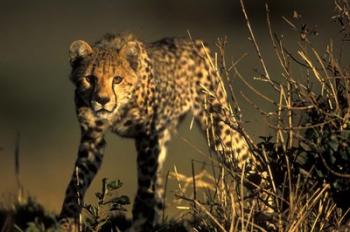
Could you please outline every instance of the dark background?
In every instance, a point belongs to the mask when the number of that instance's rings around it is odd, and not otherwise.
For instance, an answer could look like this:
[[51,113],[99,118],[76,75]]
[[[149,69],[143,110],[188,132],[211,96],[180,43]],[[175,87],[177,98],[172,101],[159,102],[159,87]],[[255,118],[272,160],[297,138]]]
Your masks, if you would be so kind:
[[[89,42],[97,41],[105,32],[131,32],[144,41],[152,41],[168,36],[188,36],[187,29],[194,38],[200,38],[208,42],[214,51],[217,37],[227,35],[230,42],[226,51],[228,58],[238,59],[244,52],[248,54],[238,66],[243,75],[268,95],[274,94],[263,89],[263,84],[252,81],[256,68],[261,70],[252,45],[248,40],[248,34],[238,0],[202,0],[198,1],[184,0],[137,0],[121,1],[113,0],[38,1],[0,0],[0,148],[0,193],[3,199],[7,199],[8,194],[16,192],[13,157],[16,131],[20,131],[21,136],[20,151],[20,175],[26,192],[32,195],[51,210],[59,211],[65,189],[72,171],[79,139],[79,130],[74,111],[73,86],[68,79],[69,69],[67,54],[69,44],[76,39],[83,39]],[[321,33],[313,39],[315,46],[324,50],[331,34],[337,34],[339,29],[330,18],[333,14],[333,0],[274,0],[269,2],[274,30],[286,37],[286,45],[294,48],[297,43],[298,37],[282,19],[281,15],[291,19],[294,9],[303,16],[303,20],[312,26],[316,25]],[[108,145],[103,166],[87,195],[88,203],[93,198],[93,194],[99,187],[103,176],[113,179],[120,178],[125,184],[122,192],[133,198],[136,186],[136,156],[132,140],[123,139],[112,135],[107,135]],[[165,170],[173,170],[175,165],[180,173],[190,174],[191,159],[206,160],[206,158],[182,140],[182,136],[207,153],[206,143],[196,128],[189,131],[190,117],[188,117],[170,144]],[[246,4],[256,36],[260,44],[269,69],[274,79],[280,79],[281,70],[277,67],[267,29],[264,0],[246,0]],[[248,132],[255,140],[260,135],[273,134],[261,119],[259,114],[240,97],[238,97],[243,113],[243,120],[248,121],[245,125]],[[234,79],[232,84],[238,96],[241,90],[253,99],[258,98],[238,80]],[[176,187],[175,182],[171,179],[168,191],[170,196]],[[258,105],[264,102],[256,101]]]

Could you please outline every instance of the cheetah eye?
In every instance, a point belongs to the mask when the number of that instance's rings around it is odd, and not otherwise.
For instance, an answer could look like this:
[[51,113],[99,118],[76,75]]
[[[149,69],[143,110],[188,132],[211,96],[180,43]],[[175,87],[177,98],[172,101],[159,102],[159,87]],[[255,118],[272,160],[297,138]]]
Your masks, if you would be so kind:
[[95,83],[97,79],[96,76],[90,75],[89,75],[85,77],[85,80],[90,84],[94,84]]
[[113,84],[120,84],[122,82],[123,78],[124,77],[119,76],[115,76],[113,80]]

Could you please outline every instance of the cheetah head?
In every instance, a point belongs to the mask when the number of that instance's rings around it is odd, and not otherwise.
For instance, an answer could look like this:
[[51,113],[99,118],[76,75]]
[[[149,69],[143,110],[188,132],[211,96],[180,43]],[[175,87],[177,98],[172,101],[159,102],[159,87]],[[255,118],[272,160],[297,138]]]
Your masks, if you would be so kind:
[[115,42],[112,38],[110,41],[97,42],[94,46],[90,46],[87,42],[80,40],[74,41],[70,46],[69,52],[72,69],[71,79],[76,86],[76,92],[79,98],[83,101],[85,105],[91,108],[97,117],[108,118],[114,114],[125,105],[129,103],[134,89],[138,79],[139,62],[140,42],[134,41]]

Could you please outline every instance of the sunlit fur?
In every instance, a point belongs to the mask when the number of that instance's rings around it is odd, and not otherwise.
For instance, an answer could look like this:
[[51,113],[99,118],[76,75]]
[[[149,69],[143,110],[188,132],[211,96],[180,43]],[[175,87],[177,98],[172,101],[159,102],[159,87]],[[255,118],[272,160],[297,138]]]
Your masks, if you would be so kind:
[[163,206],[160,172],[166,156],[166,146],[184,115],[190,110],[208,139],[210,148],[218,153],[228,162],[232,162],[241,167],[247,161],[256,162],[250,152],[245,138],[237,128],[237,122],[231,113],[221,79],[210,58],[210,50],[199,40],[192,41],[182,38],[166,38],[153,43],[144,43],[129,35],[107,35],[103,39],[91,46],[86,42],[79,40],[72,43],[69,52],[72,69],[71,78],[76,87],[75,96],[76,110],[81,129],[81,141],[73,175],[67,189],[61,213],[62,218],[79,218],[83,198],[86,191],[101,165],[105,144],[104,135],[106,131],[110,130],[124,137],[134,137],[137,153],[137,160],[138,188],[133,209],[133,231],[150,231],[160,220],[160,213]]

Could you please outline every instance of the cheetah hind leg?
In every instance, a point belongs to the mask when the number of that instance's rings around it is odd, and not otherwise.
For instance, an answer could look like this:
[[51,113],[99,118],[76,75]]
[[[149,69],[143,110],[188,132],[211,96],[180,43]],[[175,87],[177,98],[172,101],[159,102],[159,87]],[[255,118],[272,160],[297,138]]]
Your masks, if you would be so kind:
[[236,120],[228,108],[228,104],[226,101],[220,100],[215,97],[206,95],[202,93],[199,98],[203,101],[194,103],[193,114],[197,122],[202,130],[205,137],[207,138],[210,149],[219,155],[220,160],[224,162],[242,169],[244,164],[249,164],[253,167],[256,163],[256,159],[251,152],[246,138],[240,129]]
[[266,199],[267,204],[261,205],[260,208],[262,212],[269,214],[273,213],[274,202],[272,197],[267,195],[262,189],[268,188],[267,176],[267,172],[263,167],[260,162],[251,151],[247,139],[243,134],[236,120],[227,106],[228,102],[205,96],[201,96],[207,99],[200,103],[195,104],[193,113],[204,134],[208,139],[210,149],[217,153],[219,155],[219,159],[225,163],[230,167],[235,167],[239,171],[245,168],[245,170],[247,183],[245,185],[248,196],[252,193],[258,194],[260,198]]

